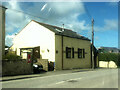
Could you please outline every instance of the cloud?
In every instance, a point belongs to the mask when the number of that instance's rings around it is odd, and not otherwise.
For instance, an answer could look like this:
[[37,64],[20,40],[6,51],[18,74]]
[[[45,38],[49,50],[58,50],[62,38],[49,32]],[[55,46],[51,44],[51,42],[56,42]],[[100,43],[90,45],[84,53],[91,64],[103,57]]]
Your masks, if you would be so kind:
[[[6,3],[6,7],[7,6],[12,9],[8,9],[6,12],[6,21],[7,19],[6,28],[6,33],[7,31],[6,39],[7,37],[6,42],[10,45],[12,43],[11,38],[9,35],[9,33],[14,33],[20,31],[26,24],[32,20],[32,19],[40,22],[47,23],[52,25],[56,25],[57,26],[62,27],[62,24],[66,25],[65,26],[65,28],[71,29],[79,33],[83,33],[85,31],[86,34],[87,32],[87,37],[90,38],[91,38],[91,25],[90,25],[84,20],[78,20],[78,17],[83,15],[86,14],[85,7],[84,8],[84,3],[80,2],[42,2],[36,3],[38,2],[30,3],[25,3],[15,2],[9,1],[11,2]],[[104,23],[103,27],[99,26],[94,26],[94,30],[97,31],[115,30],[119,29],[118,28],[118,24],[117,20],[110,20],[106,19],[105,21],[104,19]],[[18,12],[20,11],[25,12],[25,13]],[[26,13],[30,14],[29,15],[25,14]]]
[[[29,3],[29,5],[25,3],[15,2],[9,1],[11,2],[6,3],[6,6],[10,8],[11,8],[6,11],[6,32],[8,33],[12,33],[17,32],[23,28],[29,21],[33,19],[34,20],[41,22],[50,24],[55,25],[62,27],[63,22],[65,24],[65,28],[68,28],[80,33],[81,32],[84,30],[89,30],[90,27],[85,20],[78,21],[78,16],[85,14],[85,10],[84,5],[82,2],[42,2],[38,3],[34,2],[35,3]],[[23,13],[22,13],[18,11],[26,12],[24,13],[28,13],[31,15],[27,15]],[[10,40],[12,40],[11,38]],[[38,17],[40,18],[37,18]]]
[[5,41],[5,45],[10,46],[13,44],[13,39],[15,36],[15,34],[11,34],[13,35],[6,35]]
[[[9,8],[6,10],[6,36],[5,41],[6,45],[11,46],[12,45],[12,41],[14,36],[15,35],[11,34],[19,31],[30,21],[30,18],[26,15],[24,13],[18,12],[21,11],[22,11],[20,6],[18,2],[14,1],[10,1],[2,4],[7,7]],[[16,11],[17,9],[18,11]]]
[[11,9],[20,9],[20,8],[17,1],[9,1],[8,4]]
[[56,15],[60,16],[64,16],[65,18],[65,15],[69,15],[77,13],[81,14],[85,13],[84,6],[85,5],[81,2],[55,2],[51,3],[48,3],[48,7],[50,7],[55,13],[56,11]]
[[95,31],[101,31],[114,30],[118,30],[118,21],[113,19],[111,20],[106,20],[108,19],[104,20],[104,26],[99,27],[101,26],[95,26]]
[[[6,11],[6,33],[11,33],[15,32],[16,29],[21,29],[21,26],[24,26],[24,24],[27,24],[30,20],[27,15],[23,14],[25,13],[18,12],[23,10],[21,10],[21,6],[20,8],[18,2],[14,1],[10,1],[4,4],[8,7],[9,7]],[[19,11],[16,11],[17,10]]]
[[[42,3],[44,4],[43,6],[47,4],[47,8],[46,6],[43,12],[42,10],[42,14],[41,12],[37,12],[36,14],[42,17],[44,17],[48,19],[49,20],[41,20],[42,22],[50,24],[60,26],[61,28],[62,24],[65,24],[65,28],[73,29],[75,31],[87,30],[90,28],[86,27],[86,22],[84,21],[78,21],[78,16],[85,14],[85,10],[84,5],[82,2],[56,2],[50,3],[52,2],[48,2],[46,3]],[[39,8],[37,4],[36,5],[35,3],[34,8]]]
[[[66,23],[70,21],[68,20],[76,21],[78,16],[83,14],[85,13],[84,4],[81,2],[44,2],[46,3],[43,2],[39,3],[34,3],[30,6],[28,7],[27,5],[27,8],[24,4],[24,7],[20,7],[27,10],[25,11],[28,12],[32,15],[39,17],[41,17],[39,20],[42,22],[44,22],[52,24],[56,23],[56,22],[60,24],[62,21],[62,23],[64,22]],[[42,18],[47,18],[45,19],[44,19]],[[45,20],[47,19],[48,19],[49,20]]]

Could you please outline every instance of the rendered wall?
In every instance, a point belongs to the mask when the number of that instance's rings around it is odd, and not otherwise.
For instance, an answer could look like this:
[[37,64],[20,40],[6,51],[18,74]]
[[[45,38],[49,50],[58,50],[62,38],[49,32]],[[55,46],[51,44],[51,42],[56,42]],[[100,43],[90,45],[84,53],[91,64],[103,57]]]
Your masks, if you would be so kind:
[[[64,35],[63,40],[63,69],[67,69],[82,68],[90,68],[91,66],[91,61],[90,46],[90,41],[83,40],[74,38],[66,37]],[[58,50],[58,52],[55,56],[56,61],[55,65],[56,63],[56,71],[57,69],[60,70],[62,69],[62,46],[61,48],[62,43],[61,36],[56,35],[55,44],[56,44],[55,49],[56,50]],[[66,50],[66,47],[71,47],[71,48],[73,47],[75,52],[77,52],[78,48],[83,49],[85,49],[85,58],[78,58],[78,53],[74,53],[74,58],[66,58],[66,52],[65,54]]]
[[[55,60],[55,36],[54,32],[51,31],[37,23],[33,21],[31,22],[17,35],[16,36],[14,39],[14,42],[12,47],[11,47],[14,51],[16,50],[17,52],[17,55],[20,55],[20,51],[19,48],[35,47],[40,46],[40,52],[42,59],[48,59],[48,61],[50,61],[54,62]],[[15,49],[17,48],[17,50]]]
[[[56,35],[55,36],[55,69],[58,70],[62,70],[62,42],[61,44],[62,40],[62,36]],[[56,52],[57,52],[57,53],[56,54]]]

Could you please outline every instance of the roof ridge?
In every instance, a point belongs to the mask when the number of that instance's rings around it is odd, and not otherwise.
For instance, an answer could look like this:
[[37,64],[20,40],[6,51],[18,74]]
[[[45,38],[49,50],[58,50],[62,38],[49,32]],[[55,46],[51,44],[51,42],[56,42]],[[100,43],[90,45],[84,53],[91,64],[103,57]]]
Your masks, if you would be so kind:
[[[40,24],[44,24],[50,26],[62,29],[62,27],[57,26],[48,24],[46,23],[39,22],[35,20],[31,20],[33,21]],[[73,30],[65,28],[64,29],[66,30],[73,31]]]
[[[68,37],[72,37],[72,38],[79,38],[79,39],[88,40],[90,41],[90,39],[87,38],[88,38],[77,33],[78,33],[70,29],[66,29],[66,28],[64,28],[64,31],[62,31],[63,28],[62,27],[54,26],[54,25],[46,24],[46,23],[42,23],[37,21],[39,21],[31,20],[47,28],[50,30],[56,33],[55,34],[57,34],[57,35],[64,35]],[[58,30],[55,29],[58,29]],[[58,30],[59,30],[59,31]]]

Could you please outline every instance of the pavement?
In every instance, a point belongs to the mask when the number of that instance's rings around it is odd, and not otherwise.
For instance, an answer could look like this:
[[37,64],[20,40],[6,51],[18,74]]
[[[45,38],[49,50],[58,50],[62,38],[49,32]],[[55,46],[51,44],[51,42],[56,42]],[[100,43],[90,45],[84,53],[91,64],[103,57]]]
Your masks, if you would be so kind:
[[70,70],[66,70],[54,71],[43,72],[36,74],[22,75],[10,76],[6,76],[0,77],[0,82],[5,81],[15,80],[22,79],[31,78],[40,77],[52,75],[62,74],[71,73],[80,72],[87,71],[91,71],[94,69],[74,69]]

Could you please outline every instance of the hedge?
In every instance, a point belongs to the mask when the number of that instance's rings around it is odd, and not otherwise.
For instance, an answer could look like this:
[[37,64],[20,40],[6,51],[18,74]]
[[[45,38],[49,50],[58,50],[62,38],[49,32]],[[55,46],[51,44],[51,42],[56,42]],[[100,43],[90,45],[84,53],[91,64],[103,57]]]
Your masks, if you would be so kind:
[[7,53],[4,57],[3,59],[6,60],[20,60],[23,59],[19,56],[12,53]]
[[120,67],[120,53],[99,53],[98,56],[98,60],[101,61],[114,61],[118,67],[119,65]]

